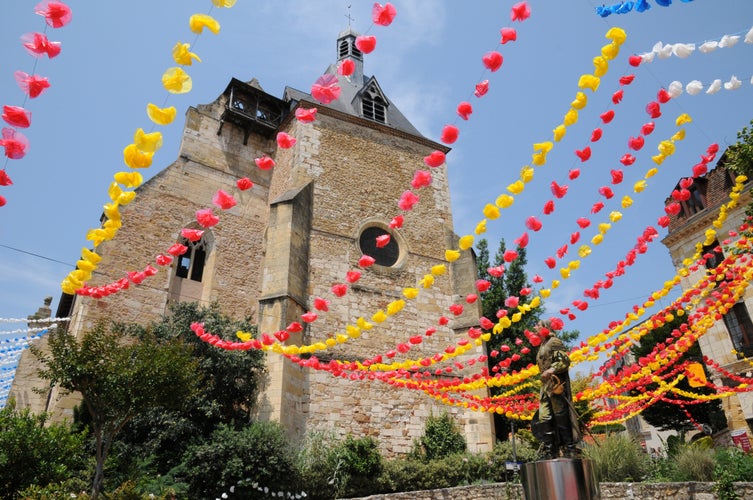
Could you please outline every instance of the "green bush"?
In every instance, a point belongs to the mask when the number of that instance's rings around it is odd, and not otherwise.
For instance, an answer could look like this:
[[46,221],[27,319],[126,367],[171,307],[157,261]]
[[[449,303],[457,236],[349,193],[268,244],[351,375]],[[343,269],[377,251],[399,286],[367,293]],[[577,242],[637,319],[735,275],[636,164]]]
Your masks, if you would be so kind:
[[585,457],[592,460],[598,480],[608,482],[633,482],[641,481],[647,474],[651,466],[651,460],[638,443],[630,437],[622,434],[611,434],[598,444],[587,445],[583,450]]
[[516,436],[515,459],[513,459],[512,444],[510,441],[503,441],[495,443],[494,447],[488,458],[488,466],[491,472],[490,479],[495,482],[503,482],[511,478],[506,468],[506,462],[534,462],[538,457],[537,450],[531,442]]
[[436,417],[432,415],[427,418],[423,435],[419,440],[422,456],[428,461],[450,456],[454,454],[463,454],[466,450],[466,443],[463,433],[458,430],[455,422],[452,416],[444,411],[440,416]]
[[737,447],[717,449],[714,456],[716,467],[725,471],[729,476],[731,481],[736,482],[746,482],[753,481],[753,456],[745,453]]
[[491,462],[486,454],[455,454],[438,460],[426,461],[411,457],[398,458],[385,462],[382,474],[378,480],[378,489],[384,493],[390,493],[437,489],[466,485],[492,482],[496,481],[495,472]]
[[0,412],[0,498],[12,498],[14,493],[32,485],[43,487],[51,483],[55,483],[85,474],[87,463],[85,451],[86,432],[74,433],[68,424],[57,424],[47,425],[48,414],[34,415],[28,408],[18,412],[12,399],[8,403]]
[[714,473],[714,451],[703,446],[685,445],[679,449],[673,460],[673,465],[671,473],[671,480],[678,482],[696,481],[703,482],[707,482],[712,480]]
[[304,442],[297,453],[295,461],[301,482],[301,490],[306,492],[310,500],[323,500],[333,498],[339,486],[337,479],[338,468],[337,442],[333,433],[311,432],[306,437]]
[[383,468],[382,458],[379,452],[377,441],[371,437],[355,438],[348,436],[337,448],[335,452],[338,461],[337,472],[342,474],[342,490],[337,492],[346,497],[364,496],[375,492],[374,478],[378,477],[381,473]]
[[229,487],[233,486],[238,497],[252,497],[256,491],[250,482],[254,481],[263,486],[269,487],[271,491],[294,491],[298,486],[299,481],[295,470],[291,450],[280,424],[265,422],[255,422],[240,430],[236,430],[224,424],[220,425],[207,442],[190,447],[184,456],[182,464],[174,471],[176,477],[189,485],[189,498],[215,498]]

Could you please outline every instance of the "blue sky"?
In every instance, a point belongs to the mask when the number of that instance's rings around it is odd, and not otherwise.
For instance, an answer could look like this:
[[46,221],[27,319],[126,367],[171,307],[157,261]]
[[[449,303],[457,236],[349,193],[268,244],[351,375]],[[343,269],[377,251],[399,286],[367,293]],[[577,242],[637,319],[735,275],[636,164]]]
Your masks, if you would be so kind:
[[[123,170],[122,153],[137,127],[151,128],[144,109],[149,101],[161,105],[168,95],[159,82],[163,71],[172,66],[171,49],[177,40],[190,43],[203,62],[187,69],[193,79],[193,91],[166,101],[179,109],[177,121],[162,131],[166,141],[146,175],[151,176],[176,158],[185,108],[214,101],[233,76],[244,81],[256,77],[267,92],[280,97],[286,85],[306,91],[335,58],[335,38],[347,25],[349,4],[354,29],[377,36],[377,49],[366,57],[364,73],[376,76],[385,93],[425,136],[436,140],[447,122],[460,126],[460,138],[447,158],[456,233],[469,234],[482,217],[482,206],[495,200],[530,161],[533,143],[549,140],[577,92],[578,76],[593,71],[592,59],[608,41],[603,36],[612,25],[624,28],[629,38],[597,91],[563,141],[557,144],[531,184],[485,235],[493,249],[501,237],[510,243],[523,232],[526,216],[540,214],[552,180],[564,183],[569,169],[579,167],[583,174],[551,218],[542,218],[544,229],[530,238],[528,271],[550,280],[555,276],[543,263],[574,229],[574,221],[597,200],[596,188],[609,182],[609,172],[627,150],[627,142],[649,118],[643,109],[660,88],[675,80],[726,81],[734,74],[744,82],[740,90],[680,97],[667,104],[635,166],[625,170],[624,191],[645,172],[658,142],[674,133],[674,117],[687,112],[694,120],[676,154],[665,162],[637,203],[572,277],[546,303],[552,312],[568,305],[626,254],[642,229],[663,214],[664,199],[713,141],[723,147],[736,141],[736,132],[753,119],[753,45],[743,43],[708,54],[695,53],[686,59],[670,58],[632,69],[627,63],[629,54],[650,51],[656,42],[700,44],[730,34],[745,34],[753,25],[753,3],[749,0],[705,0],[654,7],[648,12],[599,18],[594,11],[597,1],[573,0],[562,2],[531,0],[531,19],[513,25],[508,16],[512,1],[394,1],[398,16],[390,28],[370,26],[371,2],[350,0],[298,1],[239,0],[233,9],[215,9],[210,13],[223,25],[220,34],[193,35],[187,27],[190,14],[209,12],[212,2],[176,0],[113,2],[70,1],[73,23],[47,35],[62,42],[62,53],[55,60],[39,59],[35,72],[50,78],[51,89],[25,105],[33,112],[32,126],[25,132],[32,145],[27,157],[5,164],[14,186],[0,188],[9,203],[0,209],[0,318],[21,318],[36,311],[45,296],[53,295],[53,312],[59,299],[59,283],[76,263],[88,229],[97,225],[113,173]],[[675,273],[665,247],[657,240],[631,270],[567,327],[590,336],[624,314]],[[44,29],[42,18],[32,13],[37,1],[4,2],[0,23],[0,102],[19,106],[24,98],[12,77],[16,69],[31,73],[35,61],[20,47],[19,36]],[[619,75],[636,74],[601,141],[593,146],[592,160],[582,164],[573,152],[587,145],[593,128],[601,125],[599,114],[610,108]],[[492,75],[484,70],[480,57],[497,48],[505,58],[502,68]],[[498,48],[500,27],[516,27],[519,40]],[[475,106],[468,123],[456,118],[455,106],[466,99]],[[471,96],[475,83],[488,77],[491,91],[481,100]],[[20,324],[0,323],[2,331],[18,329]]]

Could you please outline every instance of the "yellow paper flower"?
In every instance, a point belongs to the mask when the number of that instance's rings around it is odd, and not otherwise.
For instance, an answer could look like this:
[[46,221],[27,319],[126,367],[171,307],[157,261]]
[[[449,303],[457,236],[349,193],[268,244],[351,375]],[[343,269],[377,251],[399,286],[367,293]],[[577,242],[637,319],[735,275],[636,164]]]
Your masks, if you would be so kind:
[[566,112],[566,113],[563,119],[563,122],[566,127],[572,126],[577,123],[578,119],[578,111],[572,108]]
[[106,218],[110,220],[121,220],[121,215],[119,211],[118,205],[108,203],[103,206],[103,212]]
[[664,140],[660,142],[657,148],[663,155],[667,156],[671,156],[675,151],[675,146],[673,142],[668,140]]
[[614,223],[618,222],[623,216],[623,214],[617,211],[614,211],[610,212],[609,217],[610,221]]
[[619,46],[623,44],[626,40],[627,35],[623,28],[616,27],[612,27],[606,32],[605,38],[609,39],[615,44]]
[[462,250],[466,250],[470,249],[473,245],[474,241],[474,236],[472,235],[465,235],[459,239],[459,248]]
[[189,92],[192,88],[192,82],[191,78],[182,68],[176,67],[171,67],[163,74],[162,79],[163,87],[169,92],[175,94],[181,94]]
[[648,179],[652,177],[658,173],[658,169],[656,167],[652,167],[652,168],[648,170],[644,176],[645,179]]
[[431,268],[431,274],[435,276],[440,276],[445,274],[447,270],[446,266],[443,264],[439,264],[441,265],[436,265]]
[[605,234],[611,229],[611,225],[607,223],[601,223],[598,225],[598,229],[601,234]]
[[495,204],[499,207],[503,209],[510,207],[513,203],[515,199],[511,196],[506,194],[502,194],[495,200]]
[[215,35],[219,33],[221,24],[212,17],[206,14],[193,14],[189,20],[189,26],[192,32],[197,34],[201,34],[204,28],[209,29]]
[[399,299],[389,303],[387,307],[387,314],[390,316],[395,315],[403,309],[405,305],[405,300]]
[[484,219],[483,218],[476,226],[474,230],[475,235],[480,235],[486,232],[487,230],[486,225],[488,220]]
[[576,98],[571,102],[570,106],[577,110],[582,110],[587,104],[587,97],[585,93],[580,91],[576,93]]
[[664,155],[660,154],[652,156],[652,161],[658,165],[661,165],[666,158]]
[[430,288],[434,283],[434,276],[430,274],[426,274],[423,278],[420,283],[423,287],[424,288]]
[[525,166],[521,168],[520,176],[520,180],[524,182],[525,183],[529,183],[532,179],[533,181],[534,173],[534,169],[529,166]]
[[554,130],[553,128],[553,138],[555,142],[560,142],[563,137],[564,139],[564,137],[566,133],[566,126],[563,124],[558,125]]
[[609,66],[608,60],[602,56],[598,56],[593,59],[594,68],[594,72],[593,74],[597,77],[602,77],[608,72]]
[[684,113],[680,115],[676,119],[675,123],[678,127],[688,123],[692,123],[692,119],[688,114]]
[[525,186],[520,180],[518,180],[513,183],[507,186],[507,190],[511,193],[515,195],[518,195],[524,190]]
[[603,234],[599,233],[599,234],[594,235],[591,240],[592,244],[597,245],[598,245],[603,242]]
[[616,58],[619,53],[619,46],[613,43],[602,46],[601,53],[604,58],[608,60],[612,60]]
[[102,257],[99,255],[86,248],[82,248],[81,255],[82,259],[92,263],[96,265],[100,262]]
[[578,250],[578,255],[582,258],[586,258],[591,252],[591,248],[587,245],[581,245]]
[[639,180],[634,184],[633,188],[634,192],[639,193],[643,191],[647,186],[647,182],[644,180]]
[[148,168],[152,163],[153,153],[145,152],[140,151],[135,144],[130,144],[123,150],[124,161],[127,166],[131,168]]
[[568,268],[560,268],[560,273],[563,279],[568,279],[570,276],[570,269]]
[[588,74],[584,74],[579,78],[578,87],[582,89],[589,88],[592,92],[596,92],[600,84],[600,79],[593,75]]
[[623,209],[625,209],[630,207],[633,203],[633,202],[632,198],[626,195],[622,198],[621,205]]
[[212,2],[215,7],[222,8],[229,8],[233,7],[236,3],[236,0],[212,0]]
[[134,143],[139,150],[146,153],[153,153],[160,149],[162,145],[162,133],[158,131],[150,133],[146,133],[139,127],[134,134]]
[[174,121],[177,111],[175,107],[160,108],[150,102],[147,106],[147,115],[151,121],[158,125],[167,125]]
[[419,292],[419,290],[415,288],[404,288],[403,290],[403,294],[406,298],[410,299],[414,299],[418,296]]
[[546,162],[546,154],[541,152],[537,153],[532,154],[532,163],[536,166],[541,166],[545,164]]
[[136,171],[127,172],[117,172],[114,176],[115,181],[127,188],[136,188],[140,186],[143,182],[143,177],[140,173]]
[[486,204],[483,210],[484,216],[489,219],[493,220],[497,219],[500,215],[500,210],[494,205],[490,204]]
[[193,61],[202,62],[199,56],[189,50],[191,45],[187,43],[181,43],[179,40],[173,48],[172,53],[173,59],[177,64],[182,65],[188,66],[192,65]]
[[453,262],[457,260],[460,256],[460,252],[456,250],[452,250],[448,249],[449,250],[445,250],[445,259],[449,262]]
[[378,310],[371,318],[375,323],[379,323],[383,322],[387,319],[387,315],[385,314],[383,310]]
[[356,323],[361,330],[369,330],[373,327],[372,323],[366,321],[363,317],[359,317],[356,322]]
[[685,129],[681,129],[675,133],[671,138],[672,141],[680,141],[685,139],[686,133]]

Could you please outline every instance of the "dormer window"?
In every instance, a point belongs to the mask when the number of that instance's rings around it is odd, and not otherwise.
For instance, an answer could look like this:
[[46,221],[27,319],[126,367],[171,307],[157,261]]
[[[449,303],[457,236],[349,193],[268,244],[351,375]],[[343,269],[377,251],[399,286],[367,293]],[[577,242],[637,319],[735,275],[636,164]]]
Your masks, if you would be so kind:
[[382,94],[376,86],[373,84],[362,94],[361,105],[362,116],[365,118],[382,123],[386,123],[386,112],[387,104],[385,99]]

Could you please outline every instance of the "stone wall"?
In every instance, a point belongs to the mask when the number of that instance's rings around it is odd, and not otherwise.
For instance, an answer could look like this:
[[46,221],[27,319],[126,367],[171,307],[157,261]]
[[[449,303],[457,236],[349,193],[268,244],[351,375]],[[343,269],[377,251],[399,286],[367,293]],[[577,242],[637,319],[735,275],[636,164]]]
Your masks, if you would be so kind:
[[[717,500],[718,496],[714,492],[715,483],[683,482],[685,483],[600,483],[601,500],[662,500],[671,499],[694,500]],[[523,488],[520,484],[497,483],[492,484],[380,495],[374,495],[353,500],[508,500],[524,500]],[[735,492],[742,499],[753,499],[753,483],[734,483]]]

